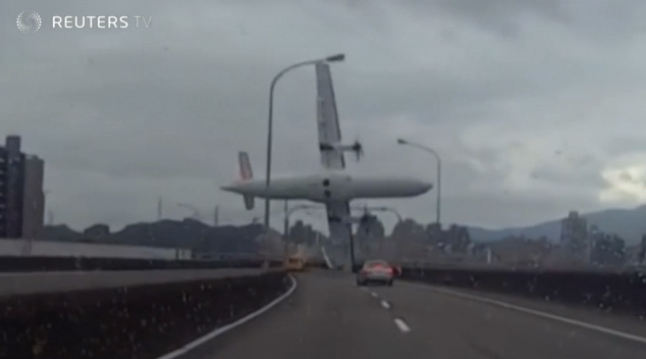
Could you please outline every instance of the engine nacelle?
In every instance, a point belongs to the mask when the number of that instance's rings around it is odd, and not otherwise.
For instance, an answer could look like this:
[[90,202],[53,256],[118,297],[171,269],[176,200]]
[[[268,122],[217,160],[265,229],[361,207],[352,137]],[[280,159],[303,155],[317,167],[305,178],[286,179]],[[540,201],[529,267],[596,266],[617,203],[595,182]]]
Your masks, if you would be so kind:
[[355,152],[358,161],[364,154],[362,145],[359,141],[355,141],[355,143],[351,145],[344,145],[340,143],[336,143],[332,144],[328,143],[320,143],[319,147],[320,151],[336,151]]

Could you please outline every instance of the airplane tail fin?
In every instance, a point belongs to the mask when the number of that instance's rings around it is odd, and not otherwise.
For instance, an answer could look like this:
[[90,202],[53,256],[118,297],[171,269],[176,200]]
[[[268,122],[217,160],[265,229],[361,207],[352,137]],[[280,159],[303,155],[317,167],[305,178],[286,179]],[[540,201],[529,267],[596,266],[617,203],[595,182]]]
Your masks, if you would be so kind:
[[[240,151],[238,156],[240,175],[240,181],[247,181],[253,179],[253,173],[248,153],[244,151]],[[254,197],[249,195],[243,195],[246,210],[250,210],[254,208]]]

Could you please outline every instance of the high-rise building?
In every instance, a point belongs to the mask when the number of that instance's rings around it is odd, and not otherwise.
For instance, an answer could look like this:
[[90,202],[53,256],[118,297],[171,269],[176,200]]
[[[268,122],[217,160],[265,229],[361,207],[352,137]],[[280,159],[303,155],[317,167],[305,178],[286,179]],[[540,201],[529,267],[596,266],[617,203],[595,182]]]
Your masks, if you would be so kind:
[[30,155],[26,155],[23,162],[24,172],[22,206],[22,230],[21,237],[34,239],[40,237],[43,227],[45,204],[45,196],[43,191],[44,173],[44,161],[36,156]]
[[39,237],[42,231],[44,215],[44,196],[43,187],[44,161],[34,155],[27,155],[21,152],[21,137],[13,135],[6,137],[5,146],[0,148],[0,238],[29,238],[33,239]]

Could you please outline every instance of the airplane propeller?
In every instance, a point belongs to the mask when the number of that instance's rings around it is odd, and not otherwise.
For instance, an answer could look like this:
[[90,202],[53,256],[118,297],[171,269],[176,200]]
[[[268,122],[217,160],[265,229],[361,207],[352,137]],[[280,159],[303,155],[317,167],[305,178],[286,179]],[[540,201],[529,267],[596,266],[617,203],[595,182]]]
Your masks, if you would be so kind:
[[357,138],[352,146],[352,151],[355,152],[357,160],[358,162],[363,155],[364,157],[364,153],[363,146],[359,140],[358,138]]

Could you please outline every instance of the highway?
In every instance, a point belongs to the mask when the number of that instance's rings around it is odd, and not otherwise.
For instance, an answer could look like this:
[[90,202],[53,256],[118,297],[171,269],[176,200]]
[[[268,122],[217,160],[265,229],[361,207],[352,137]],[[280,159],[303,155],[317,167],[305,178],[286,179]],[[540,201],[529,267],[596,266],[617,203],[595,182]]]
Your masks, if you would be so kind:
[[19,295],[65,292],[80,290],[98,289],[149,284],[162,284],[192,280],[214,279],[226,277],[233,277],[259,274],[264,272],[260,269],[188,269],[186,270],[116,271],[94,271],[90,272],[78,271],[58,272],[0,273],[0,297]]
[[570,308],[549,303],[503,296],[453,290],[399,281],[392,287],[357,287],[350,275],[337,272],[315,271],[297,275],[297,287],[290,296],[260,316],[197,346],[186,353],[170,354],[162,358],[217,359],[259,358],[268,359],[304,358],[313,359],[401,358],[448,359],[573,359],[646,358],[646,324],[637,319],[603,314],[588,309]]

